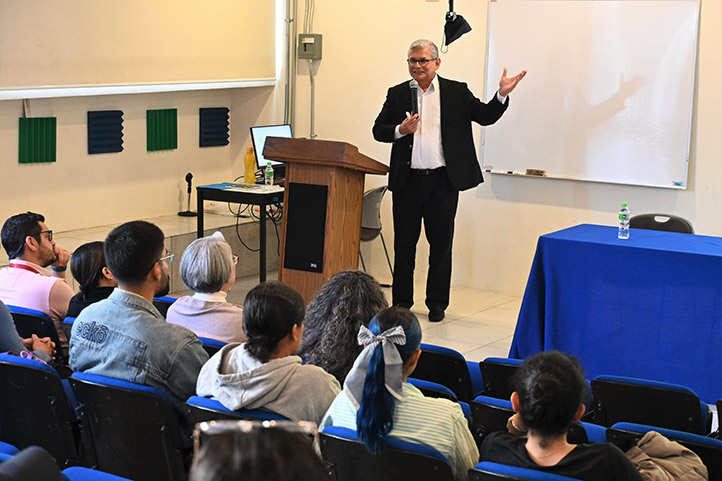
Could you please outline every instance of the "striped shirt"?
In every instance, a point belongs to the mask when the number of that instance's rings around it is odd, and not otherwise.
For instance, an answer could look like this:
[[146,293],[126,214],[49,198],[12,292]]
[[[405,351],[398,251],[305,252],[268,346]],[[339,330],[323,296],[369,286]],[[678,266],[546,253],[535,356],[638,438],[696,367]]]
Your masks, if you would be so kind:
[[[425,445],[437,450],[448,459],[456,480],[466,480],[469,469],[479,462],[479,453],[460,406],[456,403],[445,399],[427,398],[415,387],[404,381],[402,388],[406,401],[396,401],[393,419],[393,427],[388,435],[406,441]],[[343,390],[337,396],[321,421],[320,429],[332,425],[356,430],[356,409]]]

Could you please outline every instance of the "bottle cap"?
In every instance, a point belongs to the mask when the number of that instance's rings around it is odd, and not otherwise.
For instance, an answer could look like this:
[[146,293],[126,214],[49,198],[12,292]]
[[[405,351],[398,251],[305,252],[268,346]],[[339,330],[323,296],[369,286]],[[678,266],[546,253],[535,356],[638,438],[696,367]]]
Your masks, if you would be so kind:
[[622,207],[626,207],[629,205],[626,203],[622,203]]
[[267,166],[271,166],[271,162],[269,162],[271,161],[267,162]]
[[254,147],[250,146],[248,147],[247,148],[246,153],[249,154],[253,153],[253,148]]

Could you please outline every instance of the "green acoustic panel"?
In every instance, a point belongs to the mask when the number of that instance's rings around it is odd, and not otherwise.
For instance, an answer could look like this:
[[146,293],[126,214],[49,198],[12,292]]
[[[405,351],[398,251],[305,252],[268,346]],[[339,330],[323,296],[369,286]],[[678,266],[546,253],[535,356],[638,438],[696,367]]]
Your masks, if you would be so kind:
[[177,148],[177,109],[161,109],[157,110],[147,110],[147,151],[153,151],[175,149]]
[[54,117],[36,117],[32,118],[19,118],[19,163],[44,163],[56,161],[56,135],[57,119]]

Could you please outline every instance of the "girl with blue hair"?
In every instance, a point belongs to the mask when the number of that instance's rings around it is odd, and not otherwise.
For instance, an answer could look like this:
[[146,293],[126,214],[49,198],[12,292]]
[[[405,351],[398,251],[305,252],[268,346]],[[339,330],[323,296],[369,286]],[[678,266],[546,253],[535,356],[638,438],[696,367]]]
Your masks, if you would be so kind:
[[420,391],[406,381],[414,370],[421,354],[420,346],[422,334],[418,320],[409,310],[401,307],[393,307],[380,311],[371,321],[368,328],[361,327],[358,336],[358,342],[365,347],[356,360],[344,383],[344,389],[337,396],[321,422],[321,429],[331,425],[354,429],[369,451],[375,453],[383,446],[385,438],[392,437],[434,448],[446,457],[450,463],[456,479],[465,481],[469,469],[478,462],[479,454],[460,406],[449,400],[424,397]]

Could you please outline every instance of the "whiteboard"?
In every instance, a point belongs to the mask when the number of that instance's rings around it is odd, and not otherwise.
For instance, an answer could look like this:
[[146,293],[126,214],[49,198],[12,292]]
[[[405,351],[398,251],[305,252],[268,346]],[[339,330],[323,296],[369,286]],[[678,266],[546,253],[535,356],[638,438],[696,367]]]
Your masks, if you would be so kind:
[[95,86],[213,82],[235,80],[276,78],[275,50],[276,0],[62,0],[1,0],[0,5],[0,90]]
[[675,188],[686,188],[700,0],[490,0],[485,98],[493,98],[503,67],[509,67],[510,76],[525,68],[527,75],[510,97],[510,107],[498,123],[484,130],[482,157],[485,171],[524,173],[529,169],[544,169],[548,177]]

